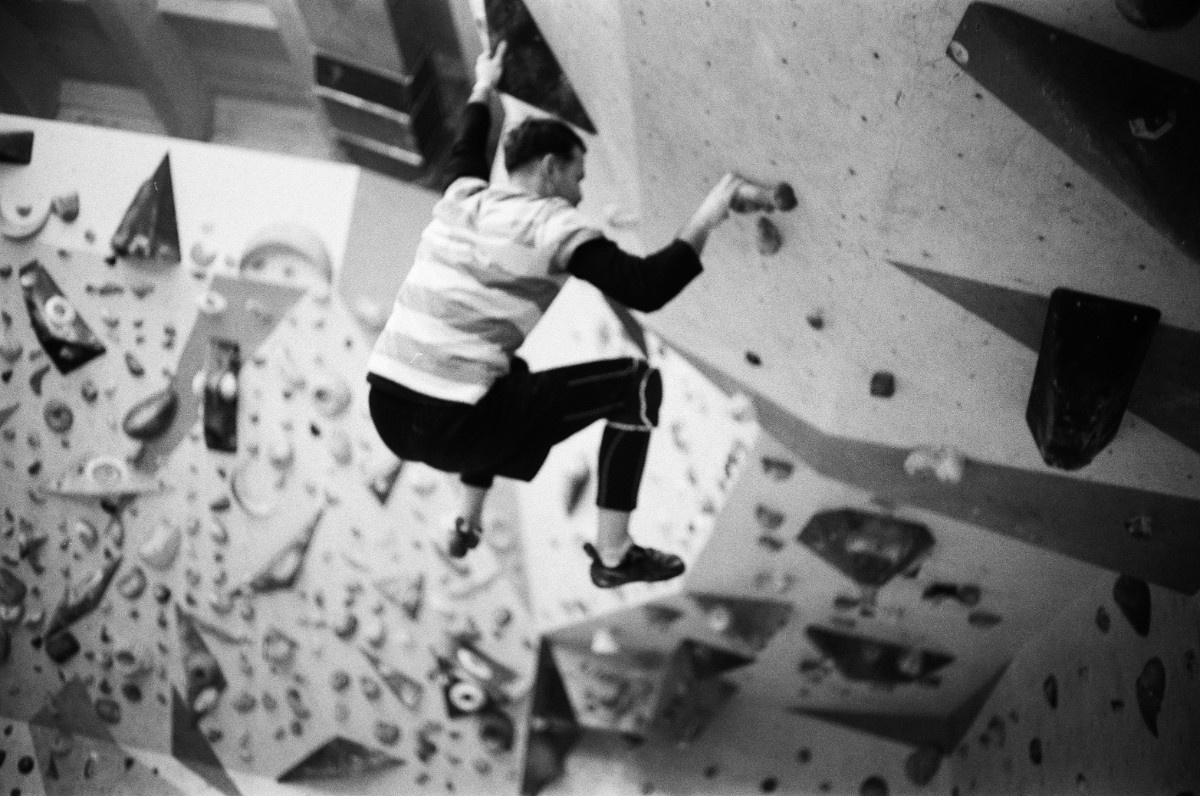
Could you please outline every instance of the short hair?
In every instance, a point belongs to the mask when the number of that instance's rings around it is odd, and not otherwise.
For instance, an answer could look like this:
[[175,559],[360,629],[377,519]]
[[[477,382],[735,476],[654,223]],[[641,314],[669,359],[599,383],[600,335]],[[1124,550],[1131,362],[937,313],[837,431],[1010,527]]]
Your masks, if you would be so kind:
[[586,152],[586,146],[581,138],[566,123],[553,119],[527,118],[509,132],[504,141],[504,161],[506,169],[511,172],[547,154],[552,154],[568,160],[572,157],[576,148]]

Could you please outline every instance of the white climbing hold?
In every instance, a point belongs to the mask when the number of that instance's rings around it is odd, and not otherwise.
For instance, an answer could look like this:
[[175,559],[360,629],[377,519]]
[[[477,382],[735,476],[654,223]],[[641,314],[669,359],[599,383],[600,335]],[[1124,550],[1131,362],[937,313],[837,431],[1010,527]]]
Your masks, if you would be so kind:
[[904,467],[906,474],[912,477],[927,473],[931,474],[940,482],[946,484],[957,484],[961,482],[964,473],[966,461],[964,454],[949,446],[939,446],[937,447],[922,447],[914,449],[905,460]]
[[178,526],[163,519],[154,533],[139,549],[139,555],[150,566],[161,571],[170,568],[176,559],[182,544],[182,535]]

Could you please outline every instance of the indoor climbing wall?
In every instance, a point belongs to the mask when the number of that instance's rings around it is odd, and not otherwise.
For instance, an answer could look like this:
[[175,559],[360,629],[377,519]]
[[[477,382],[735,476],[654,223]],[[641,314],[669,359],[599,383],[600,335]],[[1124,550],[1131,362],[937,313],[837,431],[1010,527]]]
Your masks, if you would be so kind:
[[501,792],[518,780],[519,734],[536,651],[512,497],[498,489],[491,568],[462,575],[436,554],[427,538],[450,507],[456,485],[448,476],[397,460],[378,440],[367,413],[364,371],[370,340],[335,288],[353,207],[357,169],[50,123],[36,123],[32,159],[0,174],[6,219],[36,218],[51,198],[75,196],[76,212],[55,210],[40,230],[8,235],[0,246],[3,377],[0,675],[0,780],[6,792],[286,792],[347,782],[369,787]]
[[[959,3],[850,4],[778,3],[753,10],[714,0],[685,15],[671,5],[532,2],[537,36],[505,14],[489,14],[490,35],[532,51],[543,37],[580,98],[612,174],[624,177],[625,234],[647,252],[670,238],[717,177],[729,170],[769,183],[785,179],[800,197],[795,211],[738,215],[708,241],[705,274],[665,310],[638,318],[713,382],[748,403],[757,431],[705,546],[674,594],[653,595],[640,606],[607,606],[552,633],[554,655],[578,726],[561,793],[597,778],[617,790],[684,792],[717,788],[696,774],[722,772],[720,735],[804,717],[816,738],[802,758],[819,759],[823,743],[850,727],[885,774],[875,781],[868,763],[841,780],[766,774],[797,753],[753,739],[759,778],[745,768],[722,785],[736,790],[876,792],[948,784],[942,756],[995,717],[979,713],[992,694],[1011,687],[1014,656],[1024,645],[1070,655],[1084,640],[1046,632],[1046,624],[1101,579],[1159,583],[1178,603],[1180,615],[1195,617],[1196,561],[1200,497],[1196,440],[1200,317],[1189,297],[1199,290],[1191,225],[1176,223],[1172,190],[1196,165],[1185,144],[1196,120],[1197,24],[1131,25],[1131,5],[1009,4],[1007,9]],[[1051,468],[1031,433],[1027,412],[1051,293],[1060,287],[1089,292],[1162,312],[1115,440],[1082,469]],[[677,652],[691,639],[742,659],[718,680],[680,676]],[[655,730],[678,729],[681,715],[672,692],[686,703],[686,752],[655,759]],[[771,617],[753,645],[741,644],[738,605]],[[979,791],[1010,787],[984,773],[976,777]],[[604,777],[602,762],[611,756],[629,765]],[[552,113],[562,102],[523,97]],[[1125,782],[1146,782],[1135,765]],[[870,738],[901,742],[890,750]]]
[[[744,39],[745,9],[716,0],[683,17],[673,7],[627,2],[599,13],[586,4],[528,4],[601,134],[611,127],[621,145],[606,149],[639,175],[636,231],[649,246],[670,237],[720,174],[730,169],[767,182],[786,179],[801,201],[793,212],[739,216],[712,237],[705,252],[706,273],[679,301],[644,320],[667,340],[778,410],[767,423],[775,437],[795,440],[818,471],[900,503],[915,497],[899,466],[913,449],[951,446],[977,467],[957,488],[918,494],[920,504],[968,519],[982,510],[989,529],[1106,567],[1131,566],[1151,581],[1194,592],[1194,577],[1170,566],[1196,554],[1195,540],[1182,533],[1158,536],[1158,550],[1129,539],[1123,524],[1149,507],[1178,529],[1200,512],[1197,452],[1175,422],[1150,421],[1131,406],[1113,443],[1084,470],[1051,470],[1042,460],[1024,418],[1038,352],[1011,334],[1012,305],[979,312],[993,286],[1044,297],[1061,285],[1157,307],[1163,324],[1185,331],[1173,349],[1185,358],[1153,372],[1195,373],[1197,313],[1193,302],[1200,276],[1188,254],[1044,132],[971,75],[988,51],[963,66],[948,53],[969,3],[773,4],[755,11],[752,38]],[[1110,4],[1085,13],[1057,4],[1017,4],[1016,10],[1195,81],[1195,26],[1164,32],[1138,30]],[[759,248],[763,217],[781,233],[782,249],[766,255]],[[1194,404],[1195,380],[1185,376],[1168,391],[1177,406]],[[944,276],[969,287],[952,297],[930,284]],[[596,53],[579,28],[598,30]],[[630,90],[621,104],[609,100],[626,84]],[[1100,523],[1108,531],[1099,542],[1091,531]],[[607,81],[613,60],[626,68]]]
[[1200,699],[1200,627],[1195,600],[1132,578],[1112,575],[1094,579],[1072,604],[1062,611],[1041,636],[1019,651],[1007,673],[948,762],[950,787],[959,794],[1005,791],[1097,793],[1142,792],[1193,793],[1200,789],[1200,770],[1194,757]]

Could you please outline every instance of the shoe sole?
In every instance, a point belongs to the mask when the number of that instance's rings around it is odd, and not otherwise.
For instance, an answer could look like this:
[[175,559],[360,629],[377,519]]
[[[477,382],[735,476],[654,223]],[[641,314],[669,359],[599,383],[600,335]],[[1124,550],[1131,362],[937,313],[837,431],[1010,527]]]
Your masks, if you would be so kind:
[[687,568],[681,568],[679,571],[657,577],[647,578],[640,578],[620,579],[609,582],[609,581],[602,582],[595,574],[591,574],[591,578],[594,585],[598,588],[614,588],[633,583],[652,583],[661,582],[673,579],[684,574]]

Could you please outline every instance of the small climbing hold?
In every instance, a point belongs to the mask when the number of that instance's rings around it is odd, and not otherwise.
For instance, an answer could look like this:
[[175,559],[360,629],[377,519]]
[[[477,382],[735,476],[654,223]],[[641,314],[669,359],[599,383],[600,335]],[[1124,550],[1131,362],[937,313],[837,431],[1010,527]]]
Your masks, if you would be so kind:
[[962,66],[966,66],[969,62],[969,51],[963,44],[957,41],[952,41],[949,46],[948,51],[953,60]]
[[776,254],[783,246],[783,236],[778,227],[767,216],[760,216],[756,223],[756,246],[759,253],[764,256],[770,256]]
[[906,775],[912,783],[920,787],[927,785],[937,773],[940,767],[943,755],[940,749],[932,746],[924,746],[914,750],[905,760],[905,771]]
[[78,191],[72,191],[54,197],[51,202],[51,211],[63,221],[69,223],[77,219],[80,212],[80,196]]
[[[915,448],[904,461],[904,469],[907,476],[914,477],[924,474],[931,474],[940,482],[946,484],[959,484],[964,474],[966,459],[961,452],[950,446]],[[874,383],[872,394],[874,394]]]
[[399,727],[393,723],[380,720],[377,723],[375,729],[375,738],[382,744],[388,746],[394,745],[399,741],[401,732]]
[[1136,633],[1144,637],[1149,634],[1151,622],[1151,595],[1147,583],[1143,580],[1127,575],[1120,575],[1114,583],[1112,597]]
[[145,368],[133,352],[126,352],[125,357],[125,363],[130,373],[135,377],[142,377],[145,373]]
[[806,316],[807,323],[815,330],[819,331],[824,328],[825,322],[823,315],[818,311],[814,311]]
[[1149,515],[1138,515],[1125,521],[1125,528],[1129,535],[1135,538],[1142,539],[1149,539],[1152,535],[1152,517]]
[[860,796],[888,796],[889,790],[886,780],[877,775],[872,775],[864,780],[860,786]]
[[147,584],[147,579],[143,570],[135,564],[124,573],[117,583],[117,589],[120,594],[127,599],[134,600],[138,598],[143,592]]
[[1135,688],[1138,707],[1142,718],[1147,727],[1154,736],[1158,738],[1158,716],[1162,706],[1165,694],[1166,672],[1163,662],[1159,658],[1155,657],[1147,661],[1137,679]]
[[870,394],[875,397],[888,398],[895,394],[895,376],[891,372],[885,371],[877,371],[872,376],[870,384]]
[[620,652],[621,648],[612,629],[601,627],[596,630],[593,634],[591,644],[591,650],[593,654],[605,656],[615,655]]
[[1056,709],[1058,702],[1058,684],[1055,675],[1051,674],[1046,677],[1043,683],[1043,693],[1047,702],[1052,709]]
[[146,563],[156,569],[162,571],[171,567],[179,552],[182,541],[182,535],[178,526],[164,519],[160,523],[154,534],[139,548],[139,554]]
[[730,203],[730,209],[738,213],[782,211],[790,211],[798,205],[796,193],[790,184],[783,182],[770,186],[743,179],[737,187]]
[[968,622],[973,626],[986,629],[996,626],[1002,622],[1002,617],[992,612],[984,610],[974,610],[968,616]]
[[788,479],[794,473],[794,464],[789,461],[769,456],[764,456],[761,461],[763,472],[774,481],[781,482]]
[[190,257],[194,264],[201,268],[206,268],[214,262],[217,256],[217,251],[206,248],[202,242],[197,241],[190,249]]
[[752,351],[747,351],[745,354],[746,361],[753,366],[760,366],[762,363],[761,357],[756,353]]
[[203,315],[210,316],[215,316],[224,312],[228,305],[227,301],[223,295],[212,290],[208,290],[200,295],[197,300],[200,311]]
[[1103,606],[1097,608],[1095,620],[1097,626],[1101,632],[1107,633],[1110,628],[1111,622],[1109,614]]
[[1036,765],[1041,765],[1043,758],[1043,751],[1040,739],[1035,737],[1029,742],[1029,756],[1032,763]]
[[170,428],[178,407],[178,396],[174,389],[169,387],[148,397],[132,407],[127,413],[121,426],[125,434],[134,439],[146,441],[159,437]]
[[105,722],[109,724],[116,724],[120,723],[122,713],[120,704],[114,700],[107,698],[100,698],[95,702],[94,707],[96,714]]

